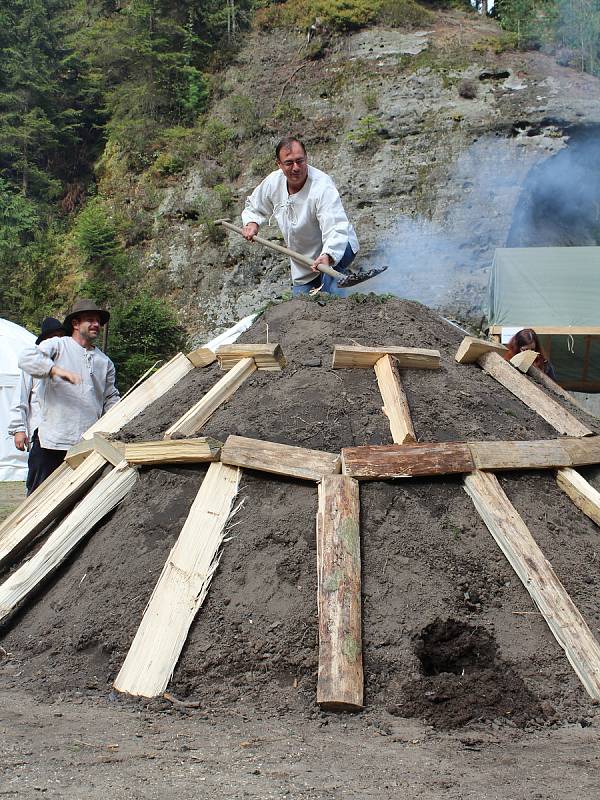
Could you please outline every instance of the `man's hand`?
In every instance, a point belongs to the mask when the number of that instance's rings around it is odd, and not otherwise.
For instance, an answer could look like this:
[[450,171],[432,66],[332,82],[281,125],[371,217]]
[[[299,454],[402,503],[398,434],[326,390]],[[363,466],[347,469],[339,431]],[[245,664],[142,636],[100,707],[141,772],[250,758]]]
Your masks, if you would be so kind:
[[243,226],[242,233],[245,239],[249,241],[253,241],[253,237],[258,234],[259,226],[256,222],[250,222]]
[[14,434],[14,443],[16,448],[21,451],[25,451],[29,444],[29,440],[27,434],[23,431],[19,431]]
[[53,366],[50,371],[50,377],[56,377],[61,379],[74,385],[82,384],[82,380],[81,376],[75,373],[61,368],[56,366]]
[[318,268],[318,264],[323,264],[327,266],[333,266],[333,259],[327,254],[322,254],[314,260],[311,266],[311,270],[317,272],[321,272]]

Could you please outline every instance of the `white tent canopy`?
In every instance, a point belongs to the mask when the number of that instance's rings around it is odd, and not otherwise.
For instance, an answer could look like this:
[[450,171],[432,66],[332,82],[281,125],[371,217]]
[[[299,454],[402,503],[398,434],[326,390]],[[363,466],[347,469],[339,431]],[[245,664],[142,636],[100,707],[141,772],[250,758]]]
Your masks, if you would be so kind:
[[0,319],[0,481],[25,481],[27,473],[27,453],[22,453],[14,447],[13,437],[8,434],[9,411],[14,401],[20,378],[20,371],[18,367],[18,359],[20,351],[35,342],[35,336],[22,327],[4,319]]

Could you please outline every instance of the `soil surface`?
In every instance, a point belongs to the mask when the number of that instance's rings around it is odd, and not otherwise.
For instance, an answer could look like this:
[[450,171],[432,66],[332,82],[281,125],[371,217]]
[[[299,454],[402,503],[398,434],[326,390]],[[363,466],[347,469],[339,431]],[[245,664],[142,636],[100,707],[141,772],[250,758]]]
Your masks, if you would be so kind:
[[[167,779],[185,797],[397,797],[506,798],[571,796],[595,796],[593,770],[600,718],[558,644],[463,491],[460,477],[365,483],[360,487],[366,711],[353,717],[322,713],[316,705],[317,634],[315,541],[316,485],[244,471],[238,512],[205,604],[195,620],[168,690],[177,700],[132,701],[111,691],[154,586],[201,483],[205,469],[195,467],[145,468],[129,496],[29,603],[5,625],[0,638],[0,708],[5,729],[5,783],[0,795],[79,797],[77,786],[86,785],[85,797],[162,797]],[[335,452],[343,446],[392,441],[372,369],[331,370],[333,343],[392,344],[440,349],[441,369],[400,371],[420,441],[555,438],[555,431],[475,365],[457,365],[453,357],[464,333],[419,304],[370,296],[335,300],[297,300],[271,307],[242,338],[250,342],[279,341],[289,363],[282,373],[256,372],[201,430],[223,441],[231,433]],[[593,631],[599,633],[600,606],[597,594],[598,529],[558,488],[551,472],[505,473],[500,482]],[[218,365],[196,370],[119,434],[125,440],[157,438],[221,376]],[[597,432],[599,422],[585,416],[586,423]]]

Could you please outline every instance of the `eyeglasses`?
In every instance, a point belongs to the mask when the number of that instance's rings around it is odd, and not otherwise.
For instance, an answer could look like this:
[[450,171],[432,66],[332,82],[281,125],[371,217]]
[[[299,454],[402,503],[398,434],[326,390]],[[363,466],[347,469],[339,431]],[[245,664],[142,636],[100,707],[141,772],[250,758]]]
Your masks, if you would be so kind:
[[295,165],[300,166],[304,165],[308,159],[305,157],[301,157],[296,159],[290,159],[280,162],[281,165],[287,168],[289,168]]

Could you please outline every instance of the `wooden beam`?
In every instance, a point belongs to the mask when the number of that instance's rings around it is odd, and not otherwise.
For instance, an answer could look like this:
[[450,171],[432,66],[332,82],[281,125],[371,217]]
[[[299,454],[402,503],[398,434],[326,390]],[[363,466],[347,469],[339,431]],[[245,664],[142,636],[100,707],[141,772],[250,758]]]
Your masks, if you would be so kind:
[[164,439],[170,439],[176,436],[188,436],[197,433],[217,409],[232,396],[243,382],[257,369],[254,359],[249,357],[242,359],[207,392],[203,397],[178,420],[168,428],[164,435]]
[[348,368],[373,368],[377,361],[387,355],[394,356],[402,368],[436,369],[440,367],[440,353],[436,350],[421,349],[396,346],[373,347],[342,345],[335,345],[332,364],[333,369]]
[[186,640],[190,627],[207,594],[212,577],[218,565],[227,523],[239,484],[240,470],[218,463],[210,465],[178,539],[169,556],[152,594],[124,663],[114,683],[115,690],[137,696],[152,697],[160,695],[165,691]]
[[[115,468],[98,482],[48,537],[40,549],[28,560],[10,575],[0,587],[0,621],[4,620],[34,592],[39,586],[69,555],[96,524],[122,500],[135,483],[138,473],[124,462]],[[91,454],[73,474],[90,466],[90,461],[102,458],[97,454]]]
[[526,405],[537,413],[559,432],[569,436],[580,437],[593,435],[593,432],[537,386],[516,370],[497,353],[490,352],[480,356],[477,361],[484,371],[500,383],[512,393]]
[[463,339],[460,345],[455,356],[457,362],[462,364],[475,363],[482,354],[489,352],[505,353],[507,349],[504,345],[498,343],[469,336]]
[[528,374],[547,388],[556,393],[563,399],[567,401],[579,410],[589,414],[589,410],[584,407],[571,393],[566,390],[554,380],[547,375],[544,371],[532,365],[528,370]]
[[558,469],[556,478],[558,486],[566,493],[577,507],[581,510],[594,522],[600,526],[600,493],[586,480],[576,471],[571,468]]
[[531,350],[526,350],[518,353],[510,359],[510,363],[522,373],[527,373],[528,371],[535,361],[539,354],[535,351]]
[[89,439],[96,433],[115,433],[127,424],[149,405],[168,391],[182,378],[195,368],[184,354],[180,353],[175,356],[112,408],[83,434],[83,439]]
[[162,463],[194,463],[218,461],[222,443],[210,437],[201,437],[203,438],[164,440],[128,443],[124,447],[123,457],[129,464],[142,465],[154,465]]
[[100,474],[108,462],[99,454],[94,452],[81,465],[74,470],[65,462],[31,494],[23,502],[0,526],[0,567],[8,566],[16,560],[19,555],[25,551],[39,533],[62,514],[73,506]]
[[393,441],[398,444],[416,443],[416,436],[413,425],[409,405],[394,360],[390,355],[385,355],[375,363],[374,368],[384,405],[383,410],[388,418]]
[[70,448],[66,454],[65,461],[73,469],[77,468],[88,456],[92,452],[97,452],[101,454],[105,460],[115,466],[123,460],[123,451],[124,447],[122,443],[109,441],[98,433],[89,439],[83,439],[78,443]]
[[341,468],[340,454],[320,451],[232,435],[227,438],[221,452],[221,463],[307,480],[318,481],[325,475],[339,473]]
[[202,368],[210,365],[216,360],[216,356],[214,352],[208,348],[202,347],[198,347],[185,355],[195,368]]
[[497,441],[469,442],[475,468],[488,471],[532,469],[545,469],[573,465],[573,461],[564,441],[559,439],[524,441]]
[[256,364],[257,370],[276,371],[280,371],[286,366],[286,360],[279,344],[267,344],[239,344],[225,345],[218,348],[216,354],[220,365],[223,370],[229,370],[242,359],[249,358],[253,358]]
[[484,522],[543,616],[556,640],[562,648],[587,692],[596,701],[600,700],[600,647],[583,618],[536,543],[527,527],[511,503],[494,475],[478,471],[464,478],[464,487]]
[[342,449],[342,473],[360,479],[380,480],[420,476],[471,472],[475,469],[469,445],[465,443],[455,442],[438,443],[350,447]]
[[319,621],[319,660],[317,690],[317,702],[322,708],[351,711],[363,709],[363,684],[361,621],[361,583],[359,486],[356,481],[347,476],[325,476],[319,485],[319,501],[316,526],[317,538],[318,613]]

